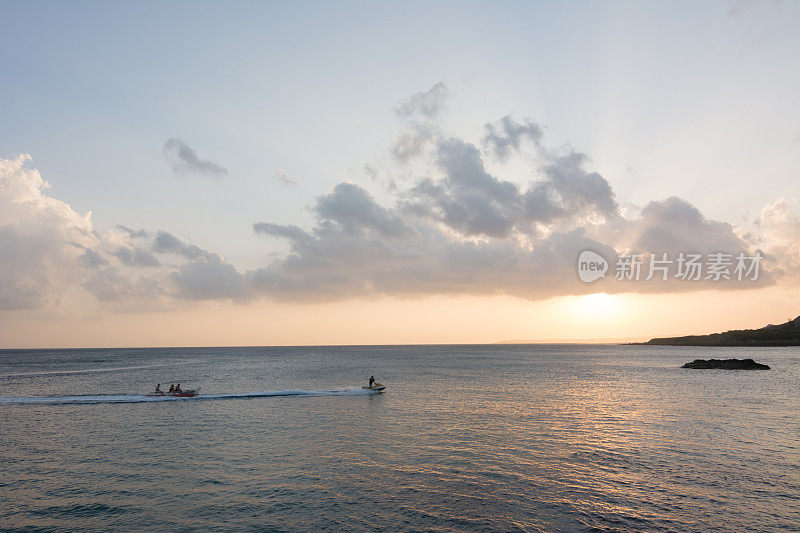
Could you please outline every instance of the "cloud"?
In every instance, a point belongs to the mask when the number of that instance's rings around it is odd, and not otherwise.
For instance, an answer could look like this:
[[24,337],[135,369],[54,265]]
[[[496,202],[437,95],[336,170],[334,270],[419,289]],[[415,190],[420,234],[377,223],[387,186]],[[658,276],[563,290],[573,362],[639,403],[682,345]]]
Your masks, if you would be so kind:
[[135,267],[156,267],[161,265],[157,258],[147,251],[137,247],[123,247],[118,248],[112,255],[121,261],[124,265]]
[[78,283],[83,268],[77,259],[84,255],[89,262],[100,260],[92,255],[85,256],[85,250],[93,248],[99,242],[92,230],[89,213],[83,214],[77,213],[67,204],[45,195],[44,190],[49,187],[37,170],[29,170],[24,167],[30,156],[22,155],[12,159],[0,159],[0,271],[0,309],[17,309],[56,308],[65,288]]
[[[0,296],[0,311],[13,311],[63,308],[79,288],[95,297],[100,304],[110,305],[117,310],[150,310],[170,306],[181,299],[212,294],[216,297],[240,297],[245,293],[233,291],[231,283],[224,285],[221,273],[235,271],[218,256],[186,242],[165,231],[157,232],[151,244],[152,252],[177,255],[190,261],[177,267],[162,264],[151,251],[132,243],[148,237],[147,231],[118,226],[119,232],[99,233],[92,228],[91,213],[82,214],[75,212],[68,204],[44,195],[48,185],[37,171],[24,168],[29,156],[23,155],[12,159],[0,159]],[[218,277],[217,284],[200,291],[203,265],[211,278]],[[148,275],[136,274],[146,267]]]
[[234,266],[226,263],[222,257],[217,254],[210,254],[184,264],[171,276],[178,289],[178,297],[195,300],[218,299],[246,300],[252,299],[254,295],[249,289],[247,282]]
[[436,152],[436,164],[445,176],[440,181],[428,178],[421,181],[405,195],[406,208],[418,216],[440,221],[456,231],[468,235],[484,235],[492,237],[506,237],[521,215],[520,193],[517,184],[495,178],[486,171],[479,152],[475,146],[454,137],[439,141]]
[[193,149],[180,140],[175,138],[170,138],[163,144],[163,154],[175,173],[186,173],[203,174],[215,177],[219,177],[228,174],[228,170],[218,163],[208,160],[204,160],[199,158]]
[[294,177],[288,174],[281,169],[279,169],[277,173],[277,177],[281,184],[291,186],[295,186],[299,185],[299,181]]
[[[557,210],[561,218],[599,217],[613,218],[617,216],[619,208],[612,188],[606,179],[597,172],[590,172],[585,169],[588,158],[582,153],[570,151],[566,154],[557,156],[543,170],[546,179],[534,185],[526,197],[526,212],[530,218],[547,222],[553,219],[552,213]],[[551,206],[542,206],[539,200],[546,197],[551,199]]]
[[766,206],[761,210],[759,218],[756,223],[764,232],[763,238],[771,241],[775,244],[800,244],[800,213],[798,213],[798,201],[795,199],[782,198]]
[[581,220],[597,221],[618,216],[618,206],[611,186],[600,174],[585,170],[586,156],[571,151],[563,155],[553,156],[550,162],[541,169],[541,179],[530,184],[524,193],[518,184],[492,176],[486,169],[480,152],[476,146],[457,138],[447,138],[438,140],[435,163],[444,175],[441,179],[424,178],[403,195],[404,206],[410,213],[442,222],[452,229],[469,236],[508,237],[514,230],[532,234],[541,226],[558,222],[564,224]]
[[[740,237],[737,229],[730,224],[705,218],[696,207],[678,197],[647,203],[635,217],[622,215],[611,184],[600,174],[589,169],[589,157],[570,148],[555,150],[543,145],[542,128],[529,120],[517,122],[505,117],[487,129],[483,144],[489,153],[509,158],[519,151],[524,140],[535,144],[540,165],[532,170],[536,178],[525,186],[491,174],[484,163],[485,154],[474,144],[456,136],[444,136],[434,125],[426,130],[425,149],[411,149],[427,166],[427,175],[393,194],[394,205],[382,205],[362,187],[346,182],[336,185],[330,193],[317,198],[311,209],[316,221],[312,229],[266,221],[253,224],[255,234],[289,241],[289,254],[269,265],[241,273],[230,265],[217,264],[203,270],[207,276],[218,275],[223,279],[209,284],[220,288],[221,294],[246,294],[288,301],[330,300],[378,295],[410,296],[432,294],[508,294],[528,298],[606,291],[668,292],[715,288],[743,288],[737,284],[687,283],[672,279],[648,284],[614,283],[613,275],[590,286],[578,281],[575,263],[580,252],[589,248],[602,254],[613,263],[620,252],[660,253],[697,252],[755,253],[756,249]],[[759,286],[775,280],[771,273],[763,273]],[[201,294],[212,298],[213,290]]]
[[484,146],[493,152],[495,156],[501,160],[506,160],[513,151],[519,151],[523,140],[527,139],[539,146],[543,133],[542,127],[526,118],[521,122],[516,122],[508,114],[493,124],[486,124],[484,127],[485,134],[482,140]]
[[[646,254],[667,251],[753,253],[726,223],[695,217],[696,208],[682,200],[674,199],[648,204],[639,218],[627,220],[612,219],[591,230],[581,226],[565,230],[556,229],[547,235],[521,241],[510,238],[485,238],[474,240],[419,218],[406,222],[413,230],[391,239],[385,238],[368,223],[363,223],[361,232],[335,223],[318,206],[328,198],[321,197],[313,209],[319,216],[317,225],[309,232],[297,227],[262,222],[255,225],[256,233],[288,240],[290,248],[288,256],[268,266],[241,274],[239,283],[248,283],[251,292],[279,300],[300,301],[331,300],[379,295],[412,296],[435,294],[504,294],[533,299],[592,292],[669,292],[714,289],[744,288],[735,282],[702,281],[691,283],[671,278],[664,282],[618,282],[613,279],[615,261],[622,248],[612,244],[622,225],[627,232],[621,242]],[[608,278],[590,285],[579,282],[576,272],[576,259],[586,249],[597,251],[611,262],[612,270]],[[774,282],[774,276],[763,271],[759,282],[746,286],[751,288]],[[654,230],[664,227],[669,229],[664,235]],[[385,209],[375,205],[368,210]],[[643,281],[648,271],[643,267]],[[400,211],[387,210],[399,216]]]
[[155,277],[137,277],[131,276],[114,267],[99,269],[84,279],[81,286],[94,296],[99,302],[114,305],[114,309],[118,311],[135,311],[144,310],[148,311],[169,306],[170,295],[163,285],[162,281]]
[[764,207],[761,211],[758,220],[754,223],[758,233],[753,237],[756,244],[762,246],[774,260],[780,273],[800,281],[800,212],[798,212],[798,200],[782,198]]
[[[474,144],[455,136],[445,136],[434,128],[426,140],[431,150],[411,150],[428,158],[428,174],[394,196],[395,206],[383,206],[356,184],[341,183],[311,206],[317,222],[310,231],[294,226],[261,221],[253,226],[257,234],[288,240],[290,251],[285,258],[241,275],[252,291],[272,298],[298,301],[386,295],[400,296],[449,293],[470,294],[509,294],[530,299],[590,292],[667,292],[717,288],[743,288],[741,284],[704,281],[693,284],[672,279],[644,284],[616,283],[612,275],[590,286],[577,281],[576,258],[585,249],[597,250],[613,264],[619,253],[712,253],[717,252],[754,254],[757,250],[741,238],[732,224],[705,218],[696,207],[678,197],[647,203],[635,217],[622,215],[611,184],[600,174],[589,169],[589,157],[570,148],[555,150],[543,145],[542,128],[529,120],[520,123],[505,117],[487,129],[483,144],[488,152],[506,158],[518,152],[524,139],[535,144],[540,165],[532,170],[537,178],[525,186],[493,175],[484,165],[484,153]],[[771,272],[763,272],[760,281],[747,287],[761,286],[776,280]]]
[[152,243],[152,250],[157,253],[164,254],[170,253],[182,256],[189,259],[195,259],[204,257],[209,253],[204,250],[196,246],[184,242],[177,237],[170,233],[165,231],[158,231]]
[[436,117],[441,111],[445,101],[449,94],[449,90],[443,82],[438,82],[427,91],[417,93],[405,99],[395,108],[395,112],[401,117],[406,118],[412,118],[417,117],[429,119]]
[[287,257],[269,266],[244,274],[254,290],[275,299],[297,301],[326,300],[387,294],[401,296],[415,296],[431,294],[512,294],[533,299],[568,292],[584,292],[597,289],[576,284],[574,267],[576,258],[582,249],[591,248],[613,253],[613,249],[586,236],[581,228],[565,233],[554,233],[531,250],[509,240],[470,241],[429,225],[421,224],[414,227],[414,232],[392,240],[383,239],[378,232],[367,232],[357,235],[322,220],[310,234],[296,228],[269,226],[262,234],[287,238],[291,251]]
[[[587,287],[576,284],[574,262],[580,251],[589,247],[613,254],[613,248],[587,236],[582,228],[553,233],[533,246],[521,246],[514,240],[493,238],[477,241],[466,239],[467,226],[461,234],[442,227],[429,217],[408,212],[407,206],[389,208],[379,205],[372,196],[356,185],[342,182],[329,194],[318,198],[312,210],[318,222],[310,233],[296,226],[259,222],[253,226],[257,234],[289,240],[290,254],[269,266],[242,274],[253,291],[276,299],[297,300],[325,300],[377,294],[410,295],[453,293],[482,294],[510,293],[526,297],[540,297],[566,291],[585,292]],[[439,163],[472,191],[502,202],[520,199],[519,190],[487,175],[472,148],[452,139],[446,145],[449,151]]]
[[748,245],[735,233],[732,225],[724,222],[707,220],[697,208],[686,201],[675,196],[662,201],[652,201],[642,209],[641,216],[637,223],[636,233],[632,241],[632,249],[638,251],[666,252],[676,256],[679,252],[708,254],[723,251],[734,254],[748,250]]
[[376,204],[367,191],[357,185],[349,183],[341,183],[336,185],[332,193],[318,198],[314,210],[317,215],[323,229],[333,228],[337,231],[357,236],[367,232],[373,232],[384,238],[390,239],[410,234],[411,230],[401,216]]
[[117,225],[116,227],[121,230],[127,233],[130,238],[146,238],[150,235],[143,229],[135,230],[124,225]]
[[[92,229],[91,213],[78,214],[65,203],[44,194],[47,185],[37,171],[25,169],[26,156],[0,162],[0,308],[8,310],[59,308],[69,295],[81,291],[94,296],[99,305],[121,310],[153,305],[165,307],[202,300],[231,300],[244,303],[260,298],[302,302],[388,295],[401,297],[440,294],[507,294],[530,299],[591,292],[663,292],[718,288],[744,288],[741,284],[688,283],[674,280],[662,283],[616,283],[610,278],[587,285],[577,279],[576,260],[581,251],[591,248],[612,262],[620,253],[764,253],[763,285],[780,279],[800,282],[800,219],[795,202],[784,199],[764,207],[749,233],[726,222],[709,219],[692,203],[675,197],[651,201],[637,211],[620,210],[610,181],[591,168],[588,156],[572,149],[547,147],[541,126],[529,119],[518,121],[507,116],[486,125],[480,143],[443,130],[433,122],[447,89],[442,86],[410,97],[399,109],[406,130],[393,145],[392,164],[414,162],[399,169],[406,177],[376,196],[362,186],[345,180],[315,199],[310,207],[314,223],[305,228],[266,218],[251,225],[256,236],[286,240],[289,252],[270,262],[242,271],[218,254],[186,241],[165,230],[153,231],[120,225],[105,234]],[[528,182],[506,175],[502,168],[527,166]],[[486,164],[486,158],[518,159],[498,170]],[[520,153],[527,142],[536,149],[535,164]],[[377,176],[379,170],[369,167],[368,176]],[[391,175],[391,169],[380,169],[380,175]]]
[[293,241],[311,240],[311,236],[306,232],[297,226],[293,225],[281,225],[273,223],[258,222],[252,225],[255,233],[270,236],[289,239]]
[[87,248],[82,255],[78,256],[78,262],[83,266],[90,268],[98,268],[109,264],[109,261],[101,254],[91,248]]
[[196,246],[184,242],[168,232],[159,231],[151,243],[152,251],[140,245],[150,234],[144,230],[133,230],[125,225],[116,226],[120,231],[98,232],[92,226],[90,212],[83,214],[76,212],[67,204],[44,194],[49,186],[37,170],[25,168],[30,156],[22,155],[12,159],[0,159],[0,283],[0,311],[49,309],[56,310],[75,304],[80,298],[80,288],[103,304],[113,304],[113,310],[152,309],[171,305],[179,297],[170,276],[176,267],[162,264],[151,252],[172,253],[187,259],[204,258],[208,253]]
[[415,157],[421,155],[435,137],[435,131],[431,126],[417,124],[401,133],[395,140],[391,149],[392,155],[399,161],[406,162]]

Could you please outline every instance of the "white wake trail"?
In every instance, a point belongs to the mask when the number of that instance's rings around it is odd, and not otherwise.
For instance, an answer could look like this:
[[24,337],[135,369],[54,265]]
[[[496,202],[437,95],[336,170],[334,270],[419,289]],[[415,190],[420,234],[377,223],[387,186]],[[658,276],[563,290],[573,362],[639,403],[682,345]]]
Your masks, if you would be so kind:
[[113,394],[91,395],[53,396],[5,397],[0,397],[0,405],[61,404],[105,404],[183,401],[203,401],[229,399],[236,399],[295,396],[299,397],[320,396],[346,396],[375,394],[375,391],[358,388],[341,388],[343,389],[319,390],[277,390],[237,393],[199,394],[193,397],[154,396],[139,394]]

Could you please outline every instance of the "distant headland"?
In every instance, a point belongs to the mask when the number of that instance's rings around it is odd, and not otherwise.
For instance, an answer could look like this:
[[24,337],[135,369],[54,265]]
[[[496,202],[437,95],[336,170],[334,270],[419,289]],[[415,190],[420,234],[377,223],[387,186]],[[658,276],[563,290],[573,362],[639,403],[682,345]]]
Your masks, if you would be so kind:
[[722,333],[703,335],[661,338],[654,338],[644,343],[633,343],[637,344],[687,346],[800,346],[800,315],[798,317],[785,323],[777,325],[768,325],[759,329],[743,330],[733,330]]

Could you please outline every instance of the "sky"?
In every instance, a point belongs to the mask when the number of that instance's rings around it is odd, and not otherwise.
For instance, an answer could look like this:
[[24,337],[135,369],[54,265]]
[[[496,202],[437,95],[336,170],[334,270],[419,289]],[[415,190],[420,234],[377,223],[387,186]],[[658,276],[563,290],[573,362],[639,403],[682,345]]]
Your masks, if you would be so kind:
[[[171,346],[620,341],[752,327],[784,321],[800,314],[800,10],[798,2],[291,2],[0,2],[4,28],[0,35],[0,347]],[[587,249],[607,261],[607,271],[597,280],[582,282],[577,258]],[[697,254],[705,269],[698,280],[681,278],[677,258]],[[640,257],[643,279],[616,279],[625,258]],[[729,257],[728,280],[709,275],[714,253]],[[645,279],[657,258],[670,261],[670,272]],[[760,268],[737,280],[737,256]]]

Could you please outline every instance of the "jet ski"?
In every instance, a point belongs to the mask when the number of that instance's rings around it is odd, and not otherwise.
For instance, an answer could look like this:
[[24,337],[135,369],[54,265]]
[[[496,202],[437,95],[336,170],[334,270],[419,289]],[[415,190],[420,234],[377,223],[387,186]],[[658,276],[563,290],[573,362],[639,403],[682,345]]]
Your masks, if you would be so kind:
[[178,392],[163,392],[153,393],[147,394],[147,396],[154,397],[193,397],[198,394],[198,390],[183,390]]
[[362,386],[362,388],[368,390],[378,392],[380,392],[387,388],[380,383],[376,382],[372,384],[374,385],[368,386]]

